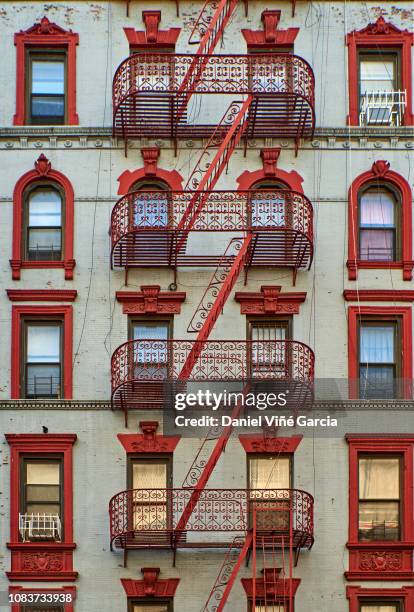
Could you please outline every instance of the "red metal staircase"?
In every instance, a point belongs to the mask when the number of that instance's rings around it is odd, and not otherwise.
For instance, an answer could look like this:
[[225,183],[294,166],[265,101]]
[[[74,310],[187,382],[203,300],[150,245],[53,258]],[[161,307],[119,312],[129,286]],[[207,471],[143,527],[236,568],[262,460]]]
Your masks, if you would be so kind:
[[230,19],[236,7],[238,0],[220,0],[213,14],[212,13],[214,4],[211,0],[207,0],[203,6],[199,16],[195,23],[189,38],[189,44],[199,44],[198,48],[194,56],[184,79],[179,88],[176,99],[176,107],[175,116],[177,124],[185,113],[190,99],[202,77],[204,70],[208,63],[211,55],[223,34],[224,30]]

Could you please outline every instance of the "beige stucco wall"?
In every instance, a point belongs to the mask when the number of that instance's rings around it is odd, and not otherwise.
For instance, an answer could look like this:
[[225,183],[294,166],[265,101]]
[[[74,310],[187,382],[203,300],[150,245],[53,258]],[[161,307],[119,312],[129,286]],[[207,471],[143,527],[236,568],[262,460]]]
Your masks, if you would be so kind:
[[[170,141],[132,141],[125,159],[122,144],[111,138],[111,83],[115,69],[128,53],[123,27],[142,29],[141,10],[161,7],[163,27],[183,27],[176,51],[193,52],[186,42],[191,17],[197,16],[201,3],[180,1],[181,15],[176,17],[174,2],[131,2],[130,17],[125,16],[125,2],[0,2],[0,289],[0,402],[10,399],[10,347],[11,305],[4,290],[11,288],[74,288],[79,292],[74,307],[74,399],[88,401],[110,399],[110,357],[114,349],[127,339],[127,320],[115,298],[115,291],[126,288],[123,270],[110,271],[110,214],[118,192],[118,176],[143,166],[139,147],[157,144],[161,149],[159,168],[179,171],[185,184],[202,144],[198,141],[181,142],[175,158]],[[346,130],[347,98],[345,33],[375,20],[381,13],[399,28],[410,28],[412,3],[307,2],[298,0],[295,18],[291,18],[291,2],[250,2],[247,19],[240,5],[227,30],[218,53],[245,53],[240,27],[261,29],[260,14],[265,7],[282,9],[281,28],[300,27],[294,51],[310,63],[315,73],[317,130],[313,140],[305,142],[296,158],[292,142],[278,139],[250,141],[246,157],[237,149],[216,188],[234,190],[243,171],[261,169],[260,150],[264,145],[283,148],[277,166],[285,171],[296,170],[303,178],[303,190],[315,208],[315,257],[311,272],[299,271],[295,290],[307,292],[307,298],[293,324],[293,337],[310,345],[316,354],[316,376],[322,378],[347,378],[347,343],[346,306],[342,297],[343,288],[412,289],[412,283],[402,281],[402,271],[360,271],[358,283],[347,280],[347,191],[354,177],[369,169],[375,160],[384,159],[412,184],[412,151],[414,139],[412,130]],[[122,568],[122,555],[109,552],[108,498],[125,487],[125,453],[115,434],[124,430],[122,415],[108,410],[14,410],[3,404],[0,411],[0,433],[40,432],[43,423],[53,432],[75,432],[79,437],[74,449],[75,567],[79,572],[77,612],[125,610],[125,599],[119,577],[140,578],[140,567],[159,566],[163,577],[181,577],[174,610],[197,612],[206,599],[224,555],[213,551],[180,551],[174,569],[170,552],[131,552],[127,569]],[[296,600],[296,612],[347,612],[343,572],[347,569],[347,446],[343,438],[344,431],[414,432],[414,422],[410,412],[389,415],[385,410],[361,425],[356,417],[345,419],[339,436],[302,440],[295,457],[295,486],[315,495],[315,544],[312,552],[302,554],[294,574],[302,579]],[[60,26],[79,32],[80,42],[77,52],[77,109],[80,119],[80,128],[34,129],[12,128],[15,100],[15,51],[13,33],[28,28],[45,14]],[[12,194],[15,183],[33,164],[41,152],[73,183],[75,195],[74,281],[64,281],[62,270],[22,270],[20,282],[11,281]],[[188,293],[180,315],[174,319],[174,337],[187,338],[186,329],[212,270],[178,271],[178,290]],[[9,583],[3,572],[8,569],[9,449],[3,438],[0,445],[0,591],[6,591]],[[237,440],[231,440],[213,475],[210,487],[246,486],[245,453]],[[245,320],[231,294],[210,338],[243,339],[246,331]],[[241,277],[233,290],[259,291],[261,284],[281,285],[283,291],[293,291],[291,271],[281,269],[250,270],[246,288]],[[173,280],[172,270],[144,270],[129,272],[128,290],[138,289],[142,284],[159,284],[164,291]],[[179,487],[201,441],[182,440],[174,457],[174,485]],[[227,608],[235,612],[245,610],[245,597],[238,579]],[[138,421],[153,418],[163,421],[161,413],[132,414],[128,432],[138,431]],[[243,568],[240,576],[250,576],[250,568]]]

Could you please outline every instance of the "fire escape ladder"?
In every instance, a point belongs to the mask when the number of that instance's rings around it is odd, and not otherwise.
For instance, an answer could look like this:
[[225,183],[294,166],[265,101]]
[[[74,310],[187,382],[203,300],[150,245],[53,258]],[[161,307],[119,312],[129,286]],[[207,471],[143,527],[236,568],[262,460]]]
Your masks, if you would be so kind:
[[201,611],[202,612],[219,612],[223,610],[236,578],[239,570],[251,547],[253,536],[251,530],[246,537],[240,536],[234,538],[232,545],[226,555],[208,599]]
[[202,77],[203,73],[218,42],[222,36],[227,25],[237,5],[238,0],[220,0],[214,11],[215,3],[210,0],[206,0],[189,37],[189,44],[199,44],[198,48],[181,84],[176,97],[176,108],[175,123],[177,125],[185,113],[190,99]]
[[[222,173],[226,167],[232,154],[244,133],[247,125],[248,111],[253,98],[249,95],[245,101],[234,101],[230,105],[205,146],[184,189],[188,190],[195,189],[194,193],[190,199],[182,218],[177,226],[177,238],[176,255],[185,247],[189,232],[196,222],[209,196],[208,192],[213,190]],[[219,148],[211,161],[211,148]]]

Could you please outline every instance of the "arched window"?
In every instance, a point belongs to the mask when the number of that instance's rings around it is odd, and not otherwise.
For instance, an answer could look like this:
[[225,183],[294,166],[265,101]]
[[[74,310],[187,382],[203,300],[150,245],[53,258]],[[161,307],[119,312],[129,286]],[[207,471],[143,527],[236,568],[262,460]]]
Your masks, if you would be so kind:
[[61,268],[65,269],[65,280],[73,280],[73,271],[76,263],[73,257],[74,213],[74,193],[72,185],[66,176],[52,167],[52,163],[42,153],[34,164],[34,169],[27,172],[19,178],[15,186],[13,194],[13,233],[12,256],[10,260],[13,280],[19,280],[21,268],[34,268],[38,269]]
[[349,188],[348,219],[348,259],[347,263],[349,280],[357,280],[358,269],[394,269],[401,268],[403,272],[403,280],[410,281],[414,264],[412,256],[412,195],[410,185],[401,175],[390,169],[390,163],[384,160],[373,162],[372,169],[357,176]]
[[53,183],[42,184],[34,183],[27,188],[24,195],[24,222],[22,246],[23,250],[22,258],[29,261],[61,261],[63,257],[63,233],[64,197],[61,189]]
[[131,215],[134,225],[140,227],[167,227],[170,217],[170,190],[168,185],[162,181],[152,181],[144,179],[133,184],[129,191],[132,193],[131,206]]
[[287,206],[288,199],[277,193],[278,191],[287,190],[288,186],[280,181],[261,180],[252,186],[251,211],[251,223],[252,227],[282,227],[286,225],[287,217],[288,213]]
[[397,261],[401,259],[400,220],[400,197],[396,190],[386,184],[371,184],[364,187],[359,194],[359,260],[364,261]]

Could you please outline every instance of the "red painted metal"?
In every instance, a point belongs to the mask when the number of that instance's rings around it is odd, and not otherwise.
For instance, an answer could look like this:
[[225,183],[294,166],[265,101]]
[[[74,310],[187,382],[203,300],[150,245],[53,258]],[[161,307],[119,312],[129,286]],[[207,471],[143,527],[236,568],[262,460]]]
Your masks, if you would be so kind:
[[[275,54],[221,55],[136,54],[123,61],[115,73],[113,84],[113,134],[123,138],[159,137],[166,138],[197,138],[210,136],[216,126],[209,124],[188,123],[186,115],[178,116],[180,97],[185,88],[186,96],[196,94],[216,95],[225,100],[223,94],[250,95],[254,98],[248,113],[248,127],[245,134],[249,137],[291,137],[296,139],[312,136],[314,128],[314,74],[308,63],[298,55],[273,53]],[[200,74],[201,78],[187,79],[189,69],[196,75]]]
[[[109,504],[111,542],[113,547],[122,549],[211,547],[218,548],[227,548],[236,535],[246,537],[250,527],[253,507],[261,504],[285,510],[287,506],[292,505],[293,511],[293,549],[310,548],[313,543],[313,497],[306,492],[296,489],[263,489],[259,490],[239,489],[205,489],[199,492],[199,498],[183,530],[178,530],[179,521],[193,494],[193,489],[143,489],[127,490],[114,495]],[[266,520],[262,521],[261,532],[272,533],[275,528],[271,513],[264,512]],[[278,522],[277,530],[288,534],[288,528]],[[191,532],[192,538],[186,538]]]
[[240,536],[236,536],[230,546],[218,574],[207,601],[201,612],[216,612],[218,608],[217,607],[222,598],[231,575],[235,567],[240,567],[241,563],[249,552],[252,542],[252,533],[248,533],[247,537]]
[[[177,98],[177,112],[176,117],[178,121],[182,118],[186,111],[190,99],[194,90],[202,79],[203,74],[208,62],[208,58],[213,52],[219,40],[222,36],[225,28],[233,13],[237,5],[238,0],[221,0],[217,5],[210,0],[207,0],[203,6],[199,16],[195,23],[189,39],[190,44],[199,44],[197,51],[183,81],[180,86]],[[197,58],[201,56],[204,58],[201,62]]]
[[[243,234],[250,231],[253,235],[252,247],[246,266],[284,267],[304,269],[310,268],[313,256],[313,211],[311,203],[304,195],[290,190],[206,191],[202,194],[203,204],[193,222],[188,236],[195,232],[200,232],[200,244],[208,240],[210,235],[226,232]],[[192,191],[174,191],[169,193],[168,214],[165,220],[165,193],[136,191],[127,194],[119,200],[113,209],[111,223],[112,250],[111,261],[113,267],[131,267],[217,266],[221,259],[223,252],[206,254],[189,252],[184,247],[177,253],[177,246],[183,234],[178,228],[184,226],[185,212],[195,208],[189,204],[196,198],[200,205],[200,193]]]
[[[248,235],[244,238],[233,238],[227,247],[225,252],[211,278],[202,298],[199,303],[187,329],[188,333],[194,333],[199,332],[202,328],[204,333],[207,332],[207,337],[222,310],[225,303],[236,281],[241,270],[245,264],[251,242],[252,235]],[[196,338],[201,341],[204,338]]]
[[[204,344],[197,360],[187,380],[198,381],[217,381],[252,382],[256,385],[270,385],[273,392],[277,389],[284,392],[288,386],[290,390],[287,402],[302,404],[311,399],[314,373],[314,353],[308,346],[300,342],[288,340],[259,341],[207,340]],[[180,381],[179,376],[196,341],[184,340],[132,340],[123,344],[114,351],[111,364],[112,382],[112,408],[117,409],[146,409],[152,406],[160,409],[169,399],[169,394],[174,394],[174,388]],[[253,354],[255,362],[251,362]]]

